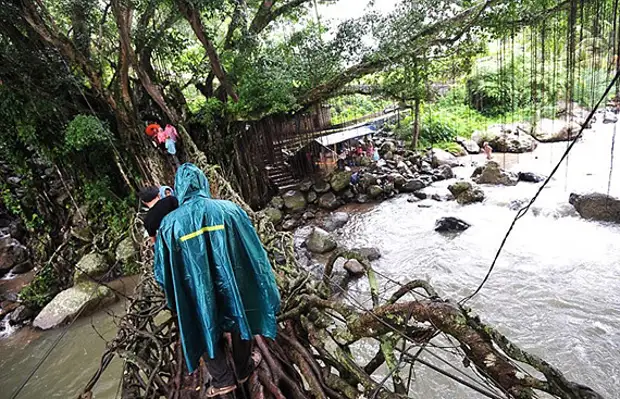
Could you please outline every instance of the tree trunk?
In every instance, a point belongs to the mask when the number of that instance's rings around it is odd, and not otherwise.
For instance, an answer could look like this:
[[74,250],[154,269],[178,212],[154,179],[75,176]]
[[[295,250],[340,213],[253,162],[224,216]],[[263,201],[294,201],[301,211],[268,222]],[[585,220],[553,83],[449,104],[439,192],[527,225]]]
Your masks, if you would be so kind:
[[414,104],[414,121],[413,128],[412,145],[414,151],[418,148],[418,144],[420,135],[420,99],[416,97]]

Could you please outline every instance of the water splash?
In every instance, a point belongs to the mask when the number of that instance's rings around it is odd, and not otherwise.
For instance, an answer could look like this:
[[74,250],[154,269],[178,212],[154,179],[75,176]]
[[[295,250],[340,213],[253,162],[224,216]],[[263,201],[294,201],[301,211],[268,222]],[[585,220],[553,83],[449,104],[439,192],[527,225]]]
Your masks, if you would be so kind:
[[10,315],[6,315],[0,323],[0,339],[6,338],[12,335],[18,328],[19,327],[13,326],[10,323]]

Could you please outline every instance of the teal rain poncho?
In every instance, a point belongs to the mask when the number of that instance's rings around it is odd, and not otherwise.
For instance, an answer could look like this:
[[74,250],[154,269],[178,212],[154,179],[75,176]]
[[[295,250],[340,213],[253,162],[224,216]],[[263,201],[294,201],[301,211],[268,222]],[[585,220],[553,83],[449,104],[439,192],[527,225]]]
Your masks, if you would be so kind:
[[203,172],[191,163],[179,167],[175,181],[175,189],[180,207],[163,219],[156,239],[154,274],[165,293],[170,308],[176,311],[185,357],[189,371],[193,372],[198,365],[200,357],[205,354],[214,359],[216,346],[223,332],[237,329],[243,339],[248,340],[255,334],[274,339],[277,331],[276,314],[279,310],[280,299],[274,275],[266,253],[248,216],[241,208],[232,202],[211,199],[208,181]]

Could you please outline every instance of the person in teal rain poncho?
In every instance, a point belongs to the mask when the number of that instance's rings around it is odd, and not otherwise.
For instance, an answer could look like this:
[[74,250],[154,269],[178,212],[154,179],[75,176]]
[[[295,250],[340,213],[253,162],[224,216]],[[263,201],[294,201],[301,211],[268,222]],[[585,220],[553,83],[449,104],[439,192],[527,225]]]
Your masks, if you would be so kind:
[[[180,207],[165,217],[159,229],[155,249],[154,275],[164,291],[170,308],[176,312],[186,362],[190,372],[195,371],[202,355],[213,379],[206,396],[213,397],[224,395],[234,390],[238,383],[245,382],[254,368],[251,357],[251,341],[253,335],[261,335],[271,339],[275,338],[277,330],[276,314],[279,310],[280,298],[273,271],[266,253],[248,216],[239,206],[229,201],[211,199],[208,180],[202,171],[192,164],[184,164],[177,172],[174,186]],[[236,376],[227,365],[223,337],[224,332],[231,332]]]

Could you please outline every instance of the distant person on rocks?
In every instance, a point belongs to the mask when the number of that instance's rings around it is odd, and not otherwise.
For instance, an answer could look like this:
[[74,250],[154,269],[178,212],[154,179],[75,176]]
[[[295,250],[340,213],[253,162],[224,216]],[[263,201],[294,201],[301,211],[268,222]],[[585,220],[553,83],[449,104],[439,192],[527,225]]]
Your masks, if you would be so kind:
[[[166,196],[165,194],[166,190],[164,190],[164,195],[163,197],[159,188],[153,186],[142,189],[138,195],[143,204],[149,208],[149,209],[144,220],[144,226],[148,233],[152,243],[155,243],[157,232],[164,217],[173,211],[178,208],[178,203],[177,198],[172,195]],[[165,186],[161,188],[167,187],[172,192],[170,187]]]
[[491,146],[490,146],[488,142],[484,142],[483,147],[483,152],[485,153],[487,160],[491,160],[492,158],[492,154],[493,150]]
[[[181,206],[163,220],[156,241],[154,270],[155,278],[164,290],[169,307],[177,314],[185,360],[190,373],[195,371],[202,356],[213,380],[204,395],[209,398],[227,395],[248,380],[261,358],[252,358],[252,339],[255,334],[275,340],[277,329],[276,315],[280,306],[280,298],[273,271],[266,253],[248,216],[239,206],[229,201],[211,199],[208,179],[199,168],[191,164],[184,164],[178,170],[175,181],[175,189]],[[234,369],[228,366],[224,333],[230,333],[232,338],[232,354]]]

